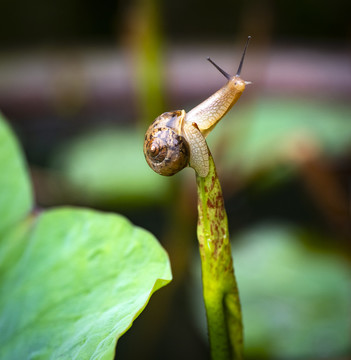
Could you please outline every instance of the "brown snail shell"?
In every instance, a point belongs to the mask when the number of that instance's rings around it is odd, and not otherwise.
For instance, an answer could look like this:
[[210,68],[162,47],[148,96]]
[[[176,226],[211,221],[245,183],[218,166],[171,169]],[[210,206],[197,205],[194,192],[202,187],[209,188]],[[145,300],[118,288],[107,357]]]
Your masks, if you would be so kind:
[[184,110],[180,110],[163,113],[150,125],[145,135],[144,148],[144,154],[147,162],[154,171],[162,175],[170,176],[175,174],[189,164],[190,156],[189,146],[186,140],[182,134],[182,125],[185,114]]

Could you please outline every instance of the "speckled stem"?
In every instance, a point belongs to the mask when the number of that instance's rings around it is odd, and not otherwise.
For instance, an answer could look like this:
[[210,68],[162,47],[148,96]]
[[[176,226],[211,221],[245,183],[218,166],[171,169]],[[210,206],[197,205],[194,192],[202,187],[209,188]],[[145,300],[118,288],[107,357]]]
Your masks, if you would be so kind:
[[202,269],[203,293],[207,316],[208,329],[212,360],[243,359],[243,331],[241,309],[237,285],[234,274],[227,218],[221,188],[211,153],[209,157],[210,169],[206,178],[197,176],[198,203],[198,223],[197,232],[200,250]]

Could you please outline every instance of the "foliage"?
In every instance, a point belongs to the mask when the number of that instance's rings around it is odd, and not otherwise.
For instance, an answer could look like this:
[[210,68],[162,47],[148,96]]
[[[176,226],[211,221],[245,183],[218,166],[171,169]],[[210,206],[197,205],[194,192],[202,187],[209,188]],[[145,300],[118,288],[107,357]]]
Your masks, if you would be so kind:
[[[304,358],[331,357],[346,351],[351,345],[349,334],[351,330],[351,323],[349,313],[351,306],[351,290],[349,285],[351,280],[351,270],[345,259],[335,254],[325,253],[310,246],[308,242],[314,235],[290,226],[275,227],[267,225],[242,235],[234,249],[238,266],[237,276],[240,282],[243,298],[247,340],[251,345],[251,351],[270,351],[273,356],[278,357]],[[323,240],[319,234],[319,240]]]
[[23,158],[19,153],[19,149],[17,143],[11,135],[10,130],[7,125],[2,119],[0,113],[0,163],[1,167],[0,176],[0,234],[24,218],[29,212],[32,207],[32,198],[31,189],[26,170]]
[[8,359],[36,358],[41,359],[74,358],[113,359],[117,339],[127,330],[146,305],[152,293],[169,282],[171,278],[168,256],[151,234],[133,225],[124,217],[113,214],[104,214],[85,209],[61,208],[30,215],[29,211],[32,206],[29,180],[19,148],[4,120],[0,117],[0,213],[2,217],[0,239],[0,290],[2,295],[0,303],[0,357]]

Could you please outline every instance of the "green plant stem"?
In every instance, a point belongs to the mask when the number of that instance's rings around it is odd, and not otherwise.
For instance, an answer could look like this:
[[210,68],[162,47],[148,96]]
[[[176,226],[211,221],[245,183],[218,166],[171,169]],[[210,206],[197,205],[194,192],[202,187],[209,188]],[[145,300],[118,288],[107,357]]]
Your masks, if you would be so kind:
[[243,359],[243,329],[240,303],[237,284],[235,280],[226,212],[220,184],[211,153],[209,174],[204,178],[197,176],[198,206],[198,222],[197,233],[200,249],[202,268],[203,293],[207,317],[208,329],[212,360]]
[[129,27],[131,28],[133,53],[135,61],[133,69],[136,81],[135,85],[139,102],[138,107],[140,118],[140,126],[144,129],[145,125],[149,126],[149,120],[157,117],[164,109],[164,83],[162,37],[162,25],[161,8],[162,2],[159,0],[138,0],[134,2],[134,8],[131,14]]

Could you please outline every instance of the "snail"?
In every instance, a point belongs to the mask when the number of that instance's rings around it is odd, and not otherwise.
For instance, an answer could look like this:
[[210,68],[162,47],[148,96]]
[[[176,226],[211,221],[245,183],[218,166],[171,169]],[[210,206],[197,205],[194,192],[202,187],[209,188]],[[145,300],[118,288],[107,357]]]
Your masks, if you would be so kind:
[[206,177],[209,171],[209,151],[205,139],[215,126],[237,101],[245,89],[245,85],[252,83],[240,79],[240,75],[248,44],[251,37],[249,36],[246,42],[236,75],[232,76],[227,73],[209,58],[206,59],[219,70],[228,80],[224,86],[200,104],[187,113],[183,110],[166,112],[157,117],[147,130],[145,135],[144,148],[144,153],[147,163],[153,170],[161,175],[170,176],[175,174],[188,165],[193,168],[200,177]]

